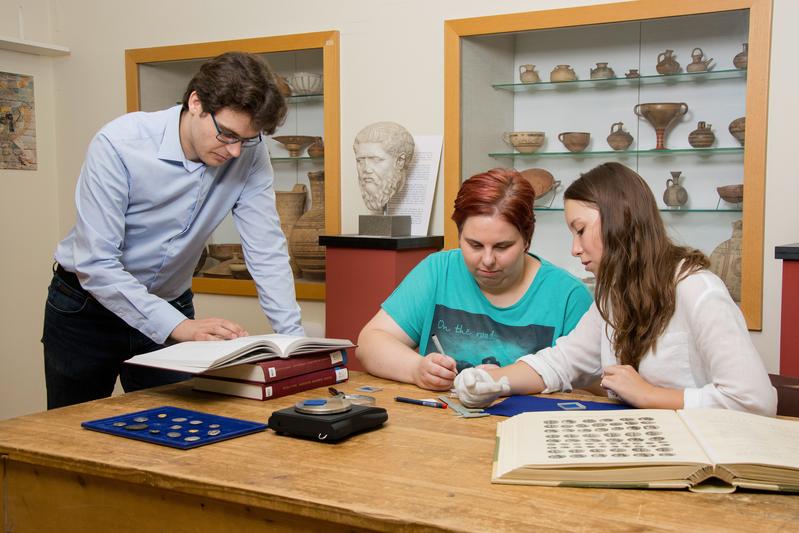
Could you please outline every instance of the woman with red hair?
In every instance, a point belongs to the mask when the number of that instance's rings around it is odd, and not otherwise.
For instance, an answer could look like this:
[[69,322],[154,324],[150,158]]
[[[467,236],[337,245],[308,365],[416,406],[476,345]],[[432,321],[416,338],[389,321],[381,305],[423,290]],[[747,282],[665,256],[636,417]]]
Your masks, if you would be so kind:
[[449,390],[458,372],[469,367],[494,368],[513,363],[521,356],[552,345],[557,338],[570,332],[592,303],[591,295],[580,280],[529,251],[535,224],[533,205],[535,194],[532,186],[516,170],[497,168],[471,177],[463,183],[456,198],[453,219],[459,231],[459,248],[432,254],[415,267],[388,298],[359,335],[357,356],[367,371],[381,377],[411,383],[429,390]]

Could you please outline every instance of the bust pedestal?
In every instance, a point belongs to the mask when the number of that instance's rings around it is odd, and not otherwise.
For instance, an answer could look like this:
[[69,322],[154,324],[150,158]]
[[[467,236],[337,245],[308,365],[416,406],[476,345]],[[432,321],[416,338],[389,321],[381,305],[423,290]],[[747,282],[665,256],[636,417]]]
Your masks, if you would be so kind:
[[799,242],[788,245],[775,247],[775,258],[783,260],[780,347],[780,375],[795,377],[799,377],[799,329],[797,325],[799,321]]
[[[395,237],[351,235],[321,235],[318,243],[326,248],[327,259],[326,301],[325,310],[326,319],[325,336],[333,338],[345,338],[356,342],[360,331],[379,309],[382,303],[412,268],[428,255],[443,248],[443,236],[417,236]],[[363,370],[352,349],[348,355],[348,368],[352,370]]]

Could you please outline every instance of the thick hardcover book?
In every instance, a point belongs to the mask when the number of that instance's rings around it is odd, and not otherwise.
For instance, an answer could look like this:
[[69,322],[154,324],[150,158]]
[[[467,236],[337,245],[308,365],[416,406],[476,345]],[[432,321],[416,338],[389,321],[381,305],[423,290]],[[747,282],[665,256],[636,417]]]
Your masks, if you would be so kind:
[[347,365],[346,352],[339,350],[331,353],[300,355],[285,359],[275,359],[253,363],[247,363],[205,372],[198,377],[224,378],[262,383],[268,383],[324,369]]
[[348,380],[348,372],[346,367],[336,367],[316,371],[268,383],[260,383],[249,381],[232,380],[223,378],[196,377],[193,381],[193,389],[203,391],[214,392],[234,396],[259,400],[266,400],[289,395],[299,392],[342,382]]
[[520,414],[498,424],[492,482],[499,483],[559,486],[637,488],[683,488],[731,492],[737,487],[799,493],[799,421],[772,418],[730,410],[712,409],[686,410],[636,410],[593,412],[531,412]]
[[266,334],[221,341],[191,341],[178,343],[156,351],[138,355],[126,361],[127,363],[197,374],[210,370],[251,362],[280,358],[288,358],[296,355],[314,353],[325,353],[355,347],[351,341],[344,339],[320,338],[293,336],[277,334]]

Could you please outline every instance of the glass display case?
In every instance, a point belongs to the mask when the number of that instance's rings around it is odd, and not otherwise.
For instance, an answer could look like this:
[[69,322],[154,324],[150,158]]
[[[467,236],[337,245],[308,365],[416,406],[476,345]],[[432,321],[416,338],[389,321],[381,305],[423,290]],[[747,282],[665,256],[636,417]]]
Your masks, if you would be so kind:
[[[740,304],[751,330],[761,327],[765,144],[771,5],[769,0],[664,3],[643,1],[447,21],[445,48],[445,236],[447,248],[457,246],[457,229],[448,219],[461,180],[495,166],[546,170],[545,186],[536,202],[536,228],[530,250],[592,283],[577,261],[570,256],[571,236],[563,220],[563,190],[582,173],[605,161],[616,161],[634,169],[650,184],[672,238],[681,243],[699,248],[725,269],[723,278]],[[745,135],[738,129],[745,116]]]
[[[324,251],[315,241],[316,234],[340,233],[340,209],[339,38],[337,31],[126,50],[127,111],[152,111],[166,108],[180,102],[187,84],[205,60],[227,51],[245,51],[261,56],[281,78],[281,87],[289,93],[287,118],[273,136],[265,138],[272,162],[281,224],[288,239],[298,299],[325,300]],[[207,255],[199,261],[192,287],[195,292],[221,294],[256,295],[256,287],[247,272],[241,256],[239,236],[230,214],[217,229],[208,243]],[[303,227],[295,243],[291,240],[294,227]],[[310,263],[297,260],[295,256],[310,257]]]

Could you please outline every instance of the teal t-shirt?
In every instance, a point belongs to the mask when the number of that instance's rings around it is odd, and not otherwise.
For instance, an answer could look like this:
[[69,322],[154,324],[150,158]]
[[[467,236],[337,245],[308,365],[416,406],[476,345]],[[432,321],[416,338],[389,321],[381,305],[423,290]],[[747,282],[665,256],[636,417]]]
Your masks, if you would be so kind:
[[418,346],[420,355],[437,351],[431,340],[433,333],[437,336],[445,353],[457,360],[458,370],[482,364],[496,364],[503,366],[512,363],[522,356],[553,345],[556,339],[570,332],[592,303],[591,294],[580,280],[550,262],[533,255],[541,265],[526,293],[514,305],[502,308],[494,305],[486,298],[465,265],[461,251],[457,249],[431,254],[412,270],[381,306]]

